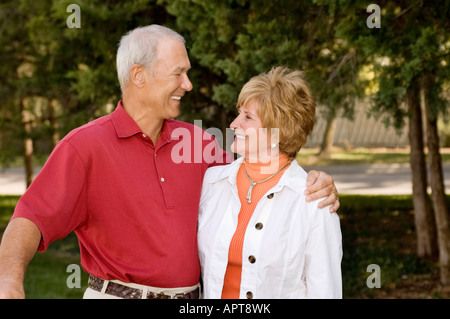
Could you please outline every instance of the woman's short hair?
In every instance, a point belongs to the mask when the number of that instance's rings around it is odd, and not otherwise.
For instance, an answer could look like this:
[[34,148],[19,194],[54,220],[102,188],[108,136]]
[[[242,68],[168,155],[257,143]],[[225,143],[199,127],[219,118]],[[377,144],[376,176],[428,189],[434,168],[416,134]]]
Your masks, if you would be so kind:
[[261,74],[250,79],[243,87],[239,95],[237,105],[238,109],[242,106],[254,101],[257,101],[257,111],[264,128],[279,128],[279,151],[293,158],[306,143],[307,137],[313,129],[315,116],[315,103],[308,85],[303,78],[303,72],[296,70],[292,70],[282,66],[271,68],[269,72]]
[[151,69],[157,61],[157,49],[158,41],[163,38],[167,38],[179,40],[185,43],[184,38],[176,32],[168,28],[154,24],[149,26],[139,27],[130,31],[121,38],[118,49],[116,59],[116,64],[119,82],[121,89],[125,88],[130,79],[130,69],[133,64],[138,64]]

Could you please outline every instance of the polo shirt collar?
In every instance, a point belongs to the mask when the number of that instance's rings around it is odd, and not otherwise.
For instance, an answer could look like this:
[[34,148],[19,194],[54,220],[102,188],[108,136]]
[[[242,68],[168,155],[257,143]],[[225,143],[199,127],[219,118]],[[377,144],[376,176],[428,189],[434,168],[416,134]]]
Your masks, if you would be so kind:
[[141,133],[141,130],[135,121],[131,117],[124,109],[121,101],[119,100],[118,105],[111,115],[112,121],[116,131],[118,138],[127,138],[139,133]]
[[[112,121],[116,131],[117,136],[120,138],[127,138],[137,134],[142,133],[141,129],[129,114],[124,110],[123,106],[122,101],[119,101],[117,106],[115,110],[111,114]],[[171,135],[174,128],[173,124],[171,120],[165,120],[162,129],[160,137],[157,144],[162,145],[171,142]]]

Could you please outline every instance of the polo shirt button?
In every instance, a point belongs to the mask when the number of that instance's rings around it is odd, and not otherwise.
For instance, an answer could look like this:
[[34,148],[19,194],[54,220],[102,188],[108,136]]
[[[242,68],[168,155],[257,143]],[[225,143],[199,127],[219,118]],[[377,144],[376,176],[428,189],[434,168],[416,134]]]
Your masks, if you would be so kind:
[[164,182],[166,180],[163,178],[161,178],[161,182]]
[[248,291],[246,294],[247,299],[252,299],[253,297],[253,296],[252,292]]
[[257,230],[261,230],[263,228],[263,224],[260,222],[258,222],[255,226],[255,227]]
[[267,196],[268,199],[272,199],[274,196],[274,194],[272,193]]
[[147,136],[146,134],[142,134],[142,135],[145,139]]
[[254,263],[256,262],[256,258],[252,255],[248,257],[249,262],[253,264]]

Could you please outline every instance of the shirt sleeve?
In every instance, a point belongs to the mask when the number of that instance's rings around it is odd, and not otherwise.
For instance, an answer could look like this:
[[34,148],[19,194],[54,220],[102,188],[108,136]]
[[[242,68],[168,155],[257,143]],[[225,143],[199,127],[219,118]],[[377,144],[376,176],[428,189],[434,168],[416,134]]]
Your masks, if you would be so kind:
[[[305,275],[307,290],[307,298],[321,299],[336,298],[342,298],[342,278],[341,271],[342,249],[342,233],[341,235],[339,216],[335,213],[329,213],[329,207],[320,209],[316,209],[312,219],[312,226],[308,238],[305,255]],[[313,205],[318,205],[316,201]]]
[[19,217],[27,218],[37,225],[42,235],[41,242],[38,249],[40,251],[45,251],[51,242],[64,237],[81,225],[84,219],[86,212],[86,188],[85,184],[86,172],[82,159],[76,149],[69,143],[63,140],[55,148],[41,171],[19,201],[15,209],[12,219]]

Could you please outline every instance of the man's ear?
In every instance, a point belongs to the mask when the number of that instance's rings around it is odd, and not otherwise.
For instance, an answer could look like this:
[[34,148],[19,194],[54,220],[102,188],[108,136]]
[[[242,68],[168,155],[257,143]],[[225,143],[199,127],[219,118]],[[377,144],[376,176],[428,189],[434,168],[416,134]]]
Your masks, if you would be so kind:
[[145,78],[145,70],[141,65],[137,64],[133,64],[130,69],[130,77],[131,83],[136,86],[136,87],[141,88],[144,86]]

